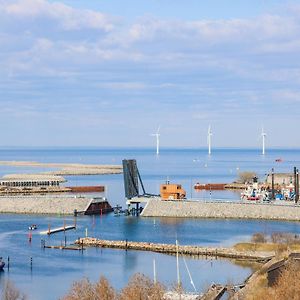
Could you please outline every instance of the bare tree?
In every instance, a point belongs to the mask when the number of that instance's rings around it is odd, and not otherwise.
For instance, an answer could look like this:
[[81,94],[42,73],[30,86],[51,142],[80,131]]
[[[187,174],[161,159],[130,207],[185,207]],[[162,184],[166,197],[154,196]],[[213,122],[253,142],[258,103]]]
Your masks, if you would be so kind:
[[161,284],[155,283],[150,279],[144,275],[138,273],[133,276],[126,287],[122,290],[119,296],[119,300],[162,300],[164,295],[165,291],[164,287]]
[[95,285],[95,296],[96,296],[95,300],[112,300],[116,299],[117,296],[115,291],[108,281],[105,277],[101,276],[99,280]]
[[4,287],[1,298],[3,300],[25,300],[26,298],[27,297],[18,290],[18,289],[11,281],[7,280]]
[[63,299],[64,300],[92,300],[96,299],[95,296],[95,292],[94,285],[86,278],[82,279],[82,280],[74,282],[69,292]]
[[238,173],[238,175],[237,182],[240,183],[247,183],[252,182],[253,178],[258,176],[257,175],[255,172],[249,171],[244,171],[246,172],[242,172]]

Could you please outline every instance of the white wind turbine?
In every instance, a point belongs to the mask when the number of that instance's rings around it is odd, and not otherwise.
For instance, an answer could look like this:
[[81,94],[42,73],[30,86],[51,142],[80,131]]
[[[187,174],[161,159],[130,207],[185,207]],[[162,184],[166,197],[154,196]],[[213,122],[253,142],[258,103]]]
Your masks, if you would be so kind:
[[208,154],[211,155],[211,135],[212,137],[211,125],[209,125],[208,130],[207,138],[208,148]]
[[160,135],[159,130],[160,132],[160,126],[159,126],[156,133],[152,134],[151,135],[151,136],[155,136],[156,138],[156,153],[158,156],[159,152],[159,147],[160,139],[159,141]]
[[265,155],[265,140],[267,135],[264,131],[264,129],[262,126],[261,138],[262,136],[262,155]]

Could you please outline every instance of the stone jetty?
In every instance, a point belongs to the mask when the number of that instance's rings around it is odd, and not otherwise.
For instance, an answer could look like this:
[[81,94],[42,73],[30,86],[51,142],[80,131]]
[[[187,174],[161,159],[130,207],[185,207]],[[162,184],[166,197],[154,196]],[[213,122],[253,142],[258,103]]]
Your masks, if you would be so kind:
[[31,214],[73,214],[75,209],[79,212],[81,211],[85,211],[90,204],[93,198],[87,197],[82,197],[59,195],[45,195],[43,196],[0,196],[0,213],[8,213]]
[[292,203],[281,202],[277,204],[244,202],[226,202],[214,201],[206,202],[203,200],[194,201],[194,200],[167,201],[154,199],[150,199],[147,203],[141,215],[144,217],[175,217],[198,218],[216,218],[247,219],[259,219],[300,221],[300,205],[295,205]]
[[204,247],[192,245],[179,245],[177,250],[176,244],[169,244],[155,243],[145,242],[123,241],[103,240],[95,238],[89,237],[84,237],[86,238],[81,238],[75,241],[75,244],[79,244],[83,246],[91,247],[114,248],[116,249],[133,250],[149,251],[162,253],[169,254],[176,254],[177,252],[183,255],[199,256],[214,257],[220,257],[234,259],[238,259],[260,261],[264,261],[270,259],[274,254],[274,252],[245,251],[241,252],[236,250],[232,248],[218,247]]

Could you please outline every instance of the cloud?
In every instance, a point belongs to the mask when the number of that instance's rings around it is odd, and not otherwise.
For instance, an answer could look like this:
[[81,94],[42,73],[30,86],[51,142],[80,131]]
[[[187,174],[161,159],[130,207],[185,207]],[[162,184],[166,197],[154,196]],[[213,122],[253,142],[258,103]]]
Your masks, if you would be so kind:
[[250,114],[253,120],[263,119],[271,110],[274,118],[299,114],[300,54],[300,9],[296,7],[274,14],[266,13],[253,18],[180,20],[144,16],[127,22],[121,16],[111,16],[95,10],[81,9],[59,2],[50,2],[43,0],[0,1],[0,70],[1,104],[7,100],[12,100],[2,108],[2,113],[24,121],[29,118],[51,122],[71,123],[74,116],[82,126],[86,124],[100,127],[102,123],[120,124],[117,120],[134,127],[139,123],[139,131],[154,118],[159,123],[166,123],[180,129],[183,124],[207,123],[211,120],[247,120]]
[[0,5],[0,10],[9,17],[19,20],[30,19],[46,19],[58,22],[63,30],[71,30],[92,29],[101,30],[108,32],[115,28],[111,18],[101,13],[86,9],[82,10],[76,9],[59,2],[50,3],[44,0],[19,0],[19,1],[11,3],[11,1],[6,1]]

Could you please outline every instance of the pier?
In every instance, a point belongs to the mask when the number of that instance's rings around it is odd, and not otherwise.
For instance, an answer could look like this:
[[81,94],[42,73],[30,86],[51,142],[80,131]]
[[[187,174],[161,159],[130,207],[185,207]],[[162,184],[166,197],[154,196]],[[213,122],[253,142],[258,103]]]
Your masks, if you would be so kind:
[[247,251],[240,252],[232,248],[218,247],[206,247],[190,245],[179,245],[177,250],[176,244],[165,244],[159,243],[141,242],[127,241],[129,240],[121,241],[104,240],[88,237],[84,238],[81,238],[75,241],[75,244],[91,247],[113,248],[117,249],[130,250],[134,250],[149,251],[174,255],[178,252],[183,255],[197,256],[214,257],[218,257],[234,259],[257,261],[268,261],[273,257],[274,253],[269,252]]
[[43,231],[39,233],[42,235],[47,235],[45,234],[50,235],[56,233],[57,233],[70,230],[75,229],[76,229],[76,226],[75,225],[71,225],[69,226],[65,226],[52,229],[49,227],[50,228],[46,231]]
[[51,249],[67,250],[72,250],[81,251],[85,250],[85,248],[76,246],[57,246],[45,245],[44,248]]

